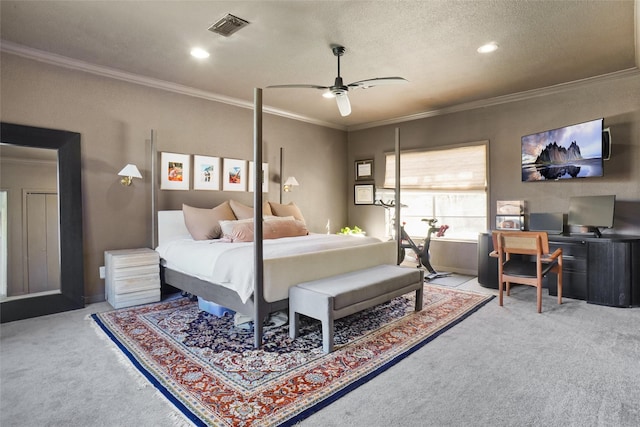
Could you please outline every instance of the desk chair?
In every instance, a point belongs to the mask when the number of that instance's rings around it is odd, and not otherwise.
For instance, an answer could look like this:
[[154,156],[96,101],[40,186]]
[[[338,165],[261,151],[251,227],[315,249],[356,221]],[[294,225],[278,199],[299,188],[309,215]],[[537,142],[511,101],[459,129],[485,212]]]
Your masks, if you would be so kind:
[[[537,287],[537,312],[541,313],[542,303],[542,279],[547,273],[552,272],[557,273],[558,304],[562,304],[562,249],[558,248],[550,255],[547,232],[529,231],[494,231],[492,235],[495,250],[489,255],[499,259],[498,266],[499,294],[499,305],[503,307],[503,286],[506,282],[506,295],[510,296],[510,283],[515,283],[533,286]],[[520,256],[512,258],[511,254],[517,254]]]

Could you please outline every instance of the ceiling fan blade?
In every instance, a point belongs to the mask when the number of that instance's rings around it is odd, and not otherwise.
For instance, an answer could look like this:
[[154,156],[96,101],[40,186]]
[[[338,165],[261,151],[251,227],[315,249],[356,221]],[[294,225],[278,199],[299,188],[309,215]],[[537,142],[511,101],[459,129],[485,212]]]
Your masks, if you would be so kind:
[[321,89],[327,89],[330,87],[324,86],[315,85],[307,84],[289,84],[287,85],[271,85],[266,87],[269,88],[302,88]]
[[382,85],[403,84],[408,82],[407,80],[401,77],[384,77],[382,78],[376,78],[359,81],[348,84],[348,87],[355,88],[367,88],[375,86]]
[[349,99],[346,93],[342,94],[336,95],[336,100],[341,116],[345,117],[351,114],[351,107]]

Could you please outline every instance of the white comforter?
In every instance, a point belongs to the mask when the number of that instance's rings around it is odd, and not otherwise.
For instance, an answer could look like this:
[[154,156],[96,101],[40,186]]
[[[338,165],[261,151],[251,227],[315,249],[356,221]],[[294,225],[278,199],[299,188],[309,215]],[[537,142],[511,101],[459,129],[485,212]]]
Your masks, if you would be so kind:
[[[166,267],[228,288],[236,291],[244,303],[252,296],[254,286],[253,243],[231,243],[219,240],[196,241],[188,237],[164,243],[156,249],[160,255]],[[319,251],[365,245],[381,242],[378,238],[355,236],[316,234],[305,236],[266,240],[263,241],[263,259],[278,258]]]

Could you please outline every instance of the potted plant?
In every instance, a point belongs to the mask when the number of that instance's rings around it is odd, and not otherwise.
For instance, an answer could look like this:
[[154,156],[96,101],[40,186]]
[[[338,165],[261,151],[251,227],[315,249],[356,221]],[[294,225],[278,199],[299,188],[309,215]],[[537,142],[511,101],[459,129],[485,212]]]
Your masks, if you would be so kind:
[[336,234],[348,235],[363,236],[367,233],[359,227],[355,226],[352,228],[348,226],[347,226],[342,228],[341,228],[339,232]]

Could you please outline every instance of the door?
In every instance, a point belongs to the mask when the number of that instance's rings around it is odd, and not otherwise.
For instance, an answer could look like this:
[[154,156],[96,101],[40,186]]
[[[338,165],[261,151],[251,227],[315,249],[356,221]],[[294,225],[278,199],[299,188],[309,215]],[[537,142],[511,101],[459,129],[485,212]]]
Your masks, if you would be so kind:
[[26,222],[25,237],[26,242],[25,249],[26,255],[24,264],[26,271],[25,276],[29,294],[33,293],[60,290],[59,250],[58,245],[58,198],[56,193],[48,192],[42,192],[26,191],[24,201]]

